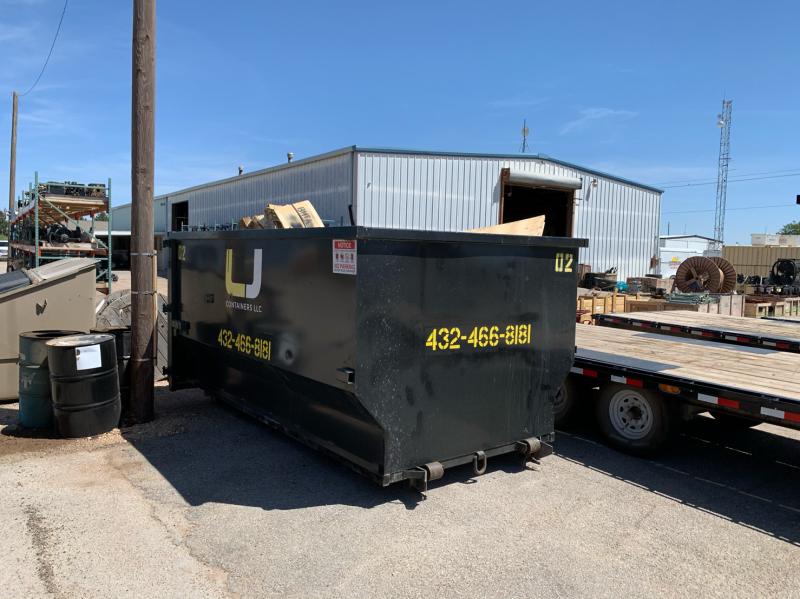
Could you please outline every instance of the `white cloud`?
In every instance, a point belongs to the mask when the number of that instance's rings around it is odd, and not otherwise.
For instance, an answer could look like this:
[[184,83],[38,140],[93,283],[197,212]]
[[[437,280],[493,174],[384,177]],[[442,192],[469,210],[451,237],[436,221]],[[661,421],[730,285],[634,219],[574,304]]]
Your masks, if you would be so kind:
[[637,116],[637,112],[626,110],[618,110],[601,107],[591,107],[579,111],[579,117],[564,124],[559,131],[560,135],[564,135],[572,132],[581,130],[593,121],[612,120],[628,120]]

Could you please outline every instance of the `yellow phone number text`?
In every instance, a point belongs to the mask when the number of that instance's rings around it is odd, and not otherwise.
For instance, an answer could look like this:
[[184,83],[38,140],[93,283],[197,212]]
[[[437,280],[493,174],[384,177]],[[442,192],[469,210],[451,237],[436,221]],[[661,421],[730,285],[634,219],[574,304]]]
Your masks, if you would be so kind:
[[518,325],[493,325],[475,326],[470,331],[466,329],[462,332],[460,327],[441,327],[432,329],[426,339],[425,346],[432,351],[458,350],[466,347],[481,348],[504,346],[532,345],[531,324],[522,324]]
[[239,333],[235,333],[228,329],[220,329],[217,339],[218,343],[221,347],[268,361],[271,360],[271,342],[270,340]]

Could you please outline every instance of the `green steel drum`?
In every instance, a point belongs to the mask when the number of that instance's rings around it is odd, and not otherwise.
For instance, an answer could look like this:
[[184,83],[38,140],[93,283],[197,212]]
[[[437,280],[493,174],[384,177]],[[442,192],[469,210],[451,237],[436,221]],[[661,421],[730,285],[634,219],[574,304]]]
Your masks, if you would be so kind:
[[42,429],[51,428],[53,423],[52,407],[46,342],[59,337],[78,334],[82,333],[78,331],[58,330],[45,330],[20,333],[19,338],[19,422],[22,427]]

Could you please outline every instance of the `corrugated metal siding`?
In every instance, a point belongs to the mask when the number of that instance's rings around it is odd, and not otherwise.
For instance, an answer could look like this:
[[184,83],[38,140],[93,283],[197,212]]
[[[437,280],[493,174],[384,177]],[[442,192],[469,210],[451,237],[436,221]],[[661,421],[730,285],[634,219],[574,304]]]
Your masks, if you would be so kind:
[[[584,186],[577,194],[574,231],[576,236],[589,238],[589,247],[581,251],[580,261],[591,265],[594,270],[604,270],[617,266],[619,277],[640,276],[650,271],[651,258],[658,255],[658,243],[661,195],[657,192],[636,187],[539,159],[512,159],[377,152],[357,152],[357,218],[358,224],[377,227],[456,231],[498,224],[501,168],[506,168],[533,173],[583,178]],[[597,186],[587,191],[593,179],[597,179]]]
[[112,225],[112,230],[120,231],[130,231],[131,227],[131,203],[116,207],[112,207],[111,211]]
[[[126,204],[112,208],[112,229],[116,231],[130,231],[132,221],[131,204]],[[167,214],[166,201],[156,198],[154,202],[154,229],[156,233],[162,232],[166,230]]]
[[738,273],[746,276],[755,275],[764,277],[769,276],[773,263],[782,258],[800,260],[800,247],[756,246],[723,246],[722,256],[732,264]]
[[[199,188],[158,196],[156,203],[166,200],[171,204],[189,199],[189,225],[215,225],[236,222],[244,216],[262,213],[267,203],[283,204],[306,200],[311,201],[322,219],[349,225],[348,205],[352,202],[352,153],[345,153],[276,170],[243,176]],[[170,222],[169,214],[165,212],[165,218]]]

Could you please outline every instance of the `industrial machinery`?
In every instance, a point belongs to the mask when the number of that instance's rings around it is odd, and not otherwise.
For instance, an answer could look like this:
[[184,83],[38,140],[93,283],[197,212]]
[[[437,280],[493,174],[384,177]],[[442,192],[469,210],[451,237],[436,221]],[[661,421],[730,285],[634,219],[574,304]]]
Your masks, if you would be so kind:
[[772,285],[789,286],[795,286],[800,285],[800,260],[786,259],[778,259],[772,266],[770,274],[769,281]]
[[574,345],[578,248],[587,244],[580,239],[342,227],[333,228],[183,232],[170,235],[169,313],[169,377],[171,389],[197,386],[306,442],[335,455],[383,485],[407,479],[420,490],[451,466],[472,463],[476,473],[482,473],[490,457],[516,451],[526,460],[548,455],[553,437],[553,400],[571,367]]
[[[74,182],[53,182],[39,183],[37,172],[34,185],[25,193],[11,222],[8,270],[19,270],[23,268],[36,268],[41,264],[66,258],[96,258],[96,276],[98,289],[106,293],[110,291],[113,278],[111,260],[111,235],[106,243],[95,236],[95,218],[100,214],[106,214],[110,220],[110,184],[91,184],[85,185]],[[107,225],[109,232],[112,224],[108,219]]]

